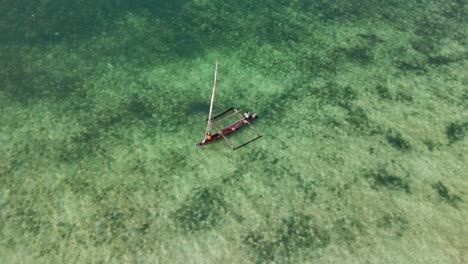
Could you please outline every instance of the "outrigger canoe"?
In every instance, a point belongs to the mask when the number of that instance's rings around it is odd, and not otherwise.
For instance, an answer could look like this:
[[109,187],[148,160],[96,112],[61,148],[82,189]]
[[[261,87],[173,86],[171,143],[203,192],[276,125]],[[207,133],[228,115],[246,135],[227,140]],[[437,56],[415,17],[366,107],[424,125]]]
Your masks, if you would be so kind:
[[[212,94],[207,126],[204,139],[200,142],[195,145],[198,146],[202,146],[207,145],[218,140],[222,138],[228,143],[233,150],[240,148],[262,137],[255,128],[250,122],[258,117],[256,113],[252,114],[248,112],[241,114],[241,111],[236,109],[232,107],[226,110],[220,114],[212,118],[212,113],[217,79],[218,61],[216,61],[214,81],[213,89]],[[228,140],[226,136],[235,132],[246,125],[250,126],[250,128],[254,130],[256,134],[255,138],[249,140],[241,145],[235,146]],[[240,119],[236,121],[225,127],[220,128],[216,124],[222,120],[232,116],[236,115],[240,116]],[[234,112],[218,120],[215,120],[223,116],[232,111]],[[211,130],[213,127],[217,132],[211,135]]]

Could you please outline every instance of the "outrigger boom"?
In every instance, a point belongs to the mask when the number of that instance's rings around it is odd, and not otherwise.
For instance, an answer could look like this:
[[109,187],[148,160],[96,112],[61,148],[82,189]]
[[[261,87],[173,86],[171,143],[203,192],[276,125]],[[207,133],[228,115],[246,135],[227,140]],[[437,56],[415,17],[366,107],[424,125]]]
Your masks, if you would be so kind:
[[[248,111],[241,115],[241,111],[236,109],[232,107],[213,117],[212,115],[217,81],[218,64],[218,60],[216,60],[213,87],[210,106],[209,113],[207,121],[207,127],[205,133],[204,139],[200,142],[195,145],[200,146],[209,144],[221,138],[223,138],[230,146],[234,150],[238,149],[262,137],[255,128],[250,122],[258,117],[256,113],[252,114]],[[234,132],[245,125],[250,126],[256,134],[256,137],[248,141],[237,146],[235,146],[228,140],[226,136]],[[242,118],[238,120],[223,128],[219,128],[216,124],[225,119],[234,115],[238,115]],[[230,110],[234,112],[214,122],[214,120],[230,112]],[[212,126],[216,131],[216,133],[212,134],[211,133]]]

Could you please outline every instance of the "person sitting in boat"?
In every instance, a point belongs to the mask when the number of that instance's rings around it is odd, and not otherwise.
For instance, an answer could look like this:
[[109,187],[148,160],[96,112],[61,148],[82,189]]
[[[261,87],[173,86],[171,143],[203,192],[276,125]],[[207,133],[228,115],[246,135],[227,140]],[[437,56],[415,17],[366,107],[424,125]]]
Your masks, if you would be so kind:
[[205,137],[205,139],[201,142],[204,143],[208,141],[211,141],[212,137],[211,133],[209,132],[208,132]]
[[252,118],[252,114],[250,112],[246,112],[244,113],[244,117],[246,120],[250,120]]

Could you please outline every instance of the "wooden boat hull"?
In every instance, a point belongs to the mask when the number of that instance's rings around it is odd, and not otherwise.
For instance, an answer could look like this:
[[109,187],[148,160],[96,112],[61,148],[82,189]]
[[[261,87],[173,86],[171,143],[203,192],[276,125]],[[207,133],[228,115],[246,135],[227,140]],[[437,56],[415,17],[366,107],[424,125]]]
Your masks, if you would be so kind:
[[224,128],[221,131],[222,135],[218,132],[212,135],[210,140],[206,140],[205,142],[202,141],[196,144],[196,146],[202,146],[207,145],[220,139],[224,137],[222,136],[226,136],[234,132],[238,129],[246,125],[251,121],[257,118],[257,114],[256,113],[251,115],[253,116],[248,120],[244,118],[237,121]]

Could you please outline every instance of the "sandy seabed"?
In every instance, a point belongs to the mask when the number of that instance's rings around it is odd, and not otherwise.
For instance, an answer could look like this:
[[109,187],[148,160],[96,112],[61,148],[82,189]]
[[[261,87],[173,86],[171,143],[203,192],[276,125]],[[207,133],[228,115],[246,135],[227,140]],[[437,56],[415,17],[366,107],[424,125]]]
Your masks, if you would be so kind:
[[[0,46],[0,263],[468,263],[467,195],[468,185],[468,89],[467,8],[461,1],[391,1],[383,5],[370,1],[280,1],[226,3],[222,1],[176,1],[171,5],[120,2],[83,5],[31,4],[22,11],[7,1],[0,28],[6,32]],[[234,152],[222,141],[200,148],[195,147],[205,132],[215,59],[220,60],[214,113],[232,106],[259,113],[253,123],[264,137]],[[228,137],[239,144],[251,138],[251,130],[245,129]]]

